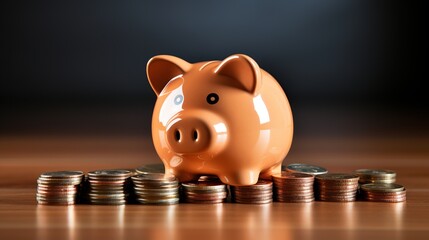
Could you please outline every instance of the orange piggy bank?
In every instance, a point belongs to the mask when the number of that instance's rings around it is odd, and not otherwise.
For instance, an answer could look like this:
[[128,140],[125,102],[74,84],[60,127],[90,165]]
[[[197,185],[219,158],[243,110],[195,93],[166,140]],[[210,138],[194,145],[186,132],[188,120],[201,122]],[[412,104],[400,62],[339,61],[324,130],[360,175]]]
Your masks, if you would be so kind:
[[293,134],[293,120],[290,106],[287,98],[281,87],[271,75],[260,68],[253,59],[245,55],[237,54],[220,61],[210,61],[191,64],[184,60],[173,56],[161,55],[153,57],[147,64],[147,74],[150,84],[157,96],[157,100],[154,109],[152,123],[152,135],[155,148],[164,164],[166,173],[174,174],[181,182],[195,180],[202,175],[217,175],[223,183],[238,186],[255,184],[259,177],[271,180],[271,175],[281,171],[281,165],[290,148]]

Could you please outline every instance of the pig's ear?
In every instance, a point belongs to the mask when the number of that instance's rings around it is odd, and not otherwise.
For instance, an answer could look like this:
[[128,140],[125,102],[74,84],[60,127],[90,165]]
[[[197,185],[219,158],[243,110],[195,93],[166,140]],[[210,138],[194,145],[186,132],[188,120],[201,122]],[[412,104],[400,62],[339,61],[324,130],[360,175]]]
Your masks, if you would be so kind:
[[261,83],[261,71],[257,63],[253,59],[248,56],[241,54],[236,54],[229,57],[222,61],[219,65],[215,70],[216,74],[227,76],[237,81],[242,88],[252,94],[256,94],[257,90]]
[[150,59],[147,64],[146,71],[149,83],[156,94],[159,95],[163,89],[171,79],[179,75],[183,74],[189,70],[192,64],[189,63],[182,59],[173,56],[165,55],[159,55]]

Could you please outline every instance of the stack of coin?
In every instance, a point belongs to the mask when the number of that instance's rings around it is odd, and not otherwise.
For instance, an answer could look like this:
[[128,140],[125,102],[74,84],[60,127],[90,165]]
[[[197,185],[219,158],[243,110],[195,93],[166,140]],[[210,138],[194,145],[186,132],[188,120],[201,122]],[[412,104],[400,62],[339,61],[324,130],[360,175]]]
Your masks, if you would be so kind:
[[230,186],[232,198],[232,201],[237,203],[254,204],[264,204],[271,203],[273,199],[273,183],[270,181],[259,179],[257,183],[253,185],[245,186]]
[[98,170],[96,171],[92,171],[88,173],[88,183],[89,188],[88,197],[89,203],[94,204],[119,205],[125,204],[129,195],[130,185],[130,180],[131,172],[127,170]]
[[289,165],[284,167],[284,170],[289,171],[287,172],[301,173],[313,175],[317,175],[326,174],[328,173],[327,169],[326,169],[322,167],[306,164],[300,163],[294,163],[293,164],[289,164]]
[[288,202],[303,203],[310,202],[314,201],[314,192],[313,188],[314,180],[314,176],[312,175],[300,173],[282,171],[281,173],[272,175],[274,186],[275,192],[274,197],[277,201],[282,202]]
[[165,173],[165,169],[163,164],[162,163],[159,163],[155,164],[148,164],[137,168],[134,170],[138,173],[136,174],[141,174],[158,173]]
[[182,201],[189,203],[195,203],[212,204],[221,203],[225,201],[228,195],[227,193],[227,189],[226,185],[219,181],[212,181],[208,180],[206,181],[198,181],[182,183]]
[[179,203],[180,198],[179,191],[179,183],[177,178],[172,175],[168,175],[161,173],[147,173],[143,174],[140,174],[132,177],[134,188],[134,192],[138,202],[142,204],[147,204],[166,205],[175,204]]
[[354,173],[359,176],[359,183],[361,184],[372,183],[376,183],[387,184],[394,183],[396,180],[396,174],[395,172],[390,170],[374,169],[361,169],[354,171]]
[[376,183],[378,184],[365,184],[361,186],[361,193],[363,200],[371,201],[386,202],[402,202],[406,200],[406,191],[404,187],[402,185],[396,184],[390,183],[392,184],[382,184]]
[[318,175],[315,177],[316,197],[319,200],[324,201],[347,202],[356,200],[356,195],[358,187],[359,176],[351,174],[335,173],[331,173],[329,174]]
[[60,171],[56,172],[50,172],[44,173],[39,177],[37,181],[38,185],[37,188],[36,199],[39,204],[54,205],[70,205],[76,203],[81,183],[83,179],[83,172],[79,171]]

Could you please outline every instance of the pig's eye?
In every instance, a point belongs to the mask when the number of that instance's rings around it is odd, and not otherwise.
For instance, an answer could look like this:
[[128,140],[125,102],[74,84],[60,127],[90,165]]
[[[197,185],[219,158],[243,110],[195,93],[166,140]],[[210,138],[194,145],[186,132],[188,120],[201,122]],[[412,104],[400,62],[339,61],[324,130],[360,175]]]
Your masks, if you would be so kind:
[[212,93],[208,94],[208,95],[206,99],[208,103],[214,105],[212,104],[216,104],[219,100],[219,96],[215,93]]
[[174,103],[177,105],[181,104],[183,101],[183,95],[180,94],[178,95],[174,98]]

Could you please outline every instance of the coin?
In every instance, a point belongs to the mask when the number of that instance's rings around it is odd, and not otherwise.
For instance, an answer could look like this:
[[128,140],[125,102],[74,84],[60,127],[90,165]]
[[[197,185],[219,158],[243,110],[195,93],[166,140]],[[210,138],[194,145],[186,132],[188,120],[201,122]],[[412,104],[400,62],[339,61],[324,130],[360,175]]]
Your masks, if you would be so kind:
[[391,170],[377,169],[359,169],[354,172],[360,177],[359,182],[359,183],[363,184],[368,183],[394,183],[396,180],[396,174],[395,172]]
[[83,177],[83,172],[81,171],[59,171],[55,172],[50,172],[42,173],[40,176],[40,178],[50,178],[52,179],[57,178],[62,179],[67,178],[79,178]]
[[152,173],[146,172],[146,173],[137,175],[132,177],[134,192],[137,202],[141,204],[153,204],[160,205],[177,204],[179,201],[179,188],[180,190],[178,179],[174,176],[169,174],[157,173]]
[[174,198],[160,199],[153,199],[139,198],[137,199],[139,203],[143,204],[158,205],[169,205],[178,204],[180,199],[177,197],[172,197]]
[[50,172],[42,173],[37,180],[36,201],[37,199],[38,204],[49,205],[69,205],[77,203],[77,197],[79,193],[80,186],[82,182],[83,178],[83,172],[79,171],[60,171],[56,172]]
[[131,173],[129,170],[117,169],[110,169],[108,170],[97,170],[88,172],[88,175],[89,179],[112,179],[121,179],[130,177]]
[[357,169],[359,170],[355,170],[355,173],[360,176],[360,175],[373,177],[378,178],[389,178],[396,177],[396,173],[395,172],[391,170],[379,169]]
[[225,199],[227,196],[227,192],[225,191],[226,192],[208,193],[201,193],[187,192],[186,197],[187,199],[204,200],[222,199]]
[[164,174],[165,172],[165,168],[163,164],[161,163],[157,163],[155,164],[149,164],[139,167],[135,169],[138,174],[145,174],[156,173],[160,173]]
[[406,200],[406,190],[403,185],[395,184],[377,184],[371,183],[373,184],[365,184],[361,185],[361,189],[360,194],[362,199],[368,201],[391,202],[402,202]]
[[331,173],[329,174],[317,175],[315,178],[315,182],[316,190],[315,188],[316,195],[316,199],[322,201],[329,201],[344,202],[355,201],[358,187],[358,182],[359,178],[357,175],[344,173]]
[[106,170],[97,170],[88,172],[87,184],[88,184],[87,188],[88,192],[85,194],[90,204],[94,204],[117,205],[121,205],[126,203],[130,195],[130,179],[132,172],[128,170],[122,169],[110,169]]
[[376,192],[399,192],[404,190],[405,189],[404,186],[397,184],[365,184],[361,186],[361,189],[365,191]]
[[250,204],[266,204],[272,202],[273,194],[273,185],[272,181],[265,180],[259,179],[257,183],[253,185],[243,186],[230,186],[231,192],[232,201],[237,203]]
[[316,175],[324,174],[328,173],[327,169],[326,169],[322,167],[306,164],[300,163],[294,163],[287,166],[286,166],[285,170],[289,172],[303,173],[307,174]]
[[203,181],[186,182],[181,184],[182,188],[182,200],[187,203],[213,204],[220,203],[224,202],[227,198],[228,194],[227,193],[227,189],[226,185],[219,181],[207,179]]
[[182,186],[187,190],[194,190],[199,191],[197,190],[203,191],[220,190],[224,190],[226,189],[226,185],[220,182],[216,181],[199,181],[197,182],[188,182],[182,183]]
[[331,181],[339,183],[344,182],[357,182],[359,178],[357,175],[344,173],[331,173],[329,174],[325,174],[316,176],[317,181],[318,180],[325,181]]
[[138,182],[154,182],[158,183],[167,182],[174,182],[178,181],[176,177],[172,175],[159,173],[148,173],[146,174],[140,174],[136,176],[135,175],[132,179],[137,181]]
[[283,171],[280,173],[272,175],[272,177],[274,184],[274,197],[276,201],[283,202],[311,202],[314,198],[313,183],[314,185],[314,176],[309,174],[305,174],[300,172],[293,172]]

